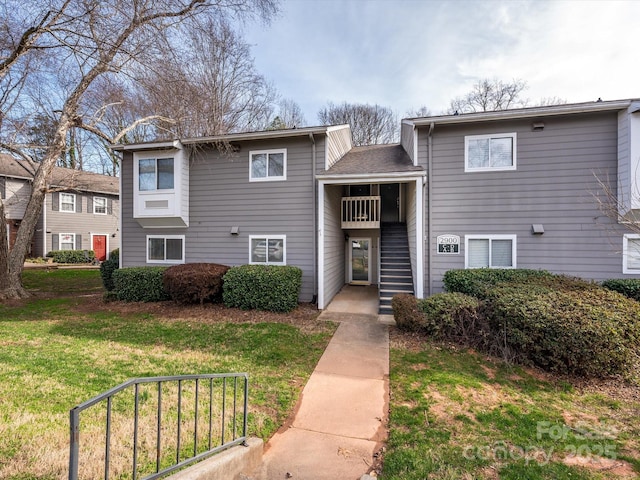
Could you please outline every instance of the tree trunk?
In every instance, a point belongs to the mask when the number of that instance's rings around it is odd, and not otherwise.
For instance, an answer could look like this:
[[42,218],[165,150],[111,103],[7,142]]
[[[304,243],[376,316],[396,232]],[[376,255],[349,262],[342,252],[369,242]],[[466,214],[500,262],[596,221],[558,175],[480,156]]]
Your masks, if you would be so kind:
[[21,280],[22,266],[19,271],[12,270],[10,266],[9,243],[7,233],[7,223],[4,203],[0,198],[0,300],[8,299],[23,298],[29,295],[27,291],[23,288]]

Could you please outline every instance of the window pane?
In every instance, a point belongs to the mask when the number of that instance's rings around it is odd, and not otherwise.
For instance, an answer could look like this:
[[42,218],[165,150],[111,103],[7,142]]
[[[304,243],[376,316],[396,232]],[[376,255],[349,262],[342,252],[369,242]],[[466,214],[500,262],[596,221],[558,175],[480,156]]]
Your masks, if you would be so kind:
[[505,167],[513,165],[513,139],[509,137],[505,138],[495,138],[491,139],[491,159],[490,166],[495,167]]
[[139,190],[141,191],[156,190],[155,173],[155,159],[140,159],[139,162]]
[[635,239],[629,238],[627,241],[627,269],[640,269],[640,239]]
[[271,176],[276,176],[276,177],[284,175],[284,157],[283,153],[273,153],[269,155],[269,167],[268,176],[273,177]]
[[158,182],[157,189],[174,189],[174,162],[173,158],[166,158],[164,159],[157,159],[158,177]]
[[251,241],[251,262],[253,263],[262,262],[266,262],[266,238],[253,238]]
[[165,259],[164,254],[164,238],[150,238],[148,246],[148,256],[149,260],[161,260],[161,261]]
[[502,267],[504,268],[513,266],[512,257],[512,240],[492,240],[491,245],[491,267]]
[[469,140],[468,147],[468,168],[481,168],[489,166],[489,139],[475,139]]
[[270,239],[268,242],[268,246],[269,250],[268,255],[268,262],[274,262],[278,263],[282,262],[283,258],[284,249],[283,248],[283,239]]
[[255,154],[252,158],[251,166],[252,170],[251,174],[252,178],[265,178],[267,175],[267,154]]
[[74,248],[74,239],[75,235],[73,234],[60,234],[59,238],[60,240],[60,244],[59,246],[60,250],[73,250]]
[[489,239],[470,239],[468,243],[468,268],[481,268],[489,266]]
[[182,260],[182,245],[183,239],[166,239],[166,260]]
[[106,213],[106,204],[107,202],[105,198],[99,197],[94,197],[94,213],[98,213],[101,214]]
[[73,212],[75,211],[75,198],[73,194],[60,193],[60,203],[61,209],[62,211]]

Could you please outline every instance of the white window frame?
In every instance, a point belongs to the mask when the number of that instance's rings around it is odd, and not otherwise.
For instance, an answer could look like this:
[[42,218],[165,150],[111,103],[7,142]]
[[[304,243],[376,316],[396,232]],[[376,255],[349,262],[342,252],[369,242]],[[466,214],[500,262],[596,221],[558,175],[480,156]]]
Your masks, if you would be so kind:
[[[106,197],[94,196],[93,199],[93,214],[100,215],[107,215],[108,211],[108,200]],[[96,209],[96,200],[99,200],[97,199],[104,200],[104,212],[97,212]]]
[[[254,150],[249,152],[249,178],[250,182],[279,181],[283,181],[287,179],[287,149],[270,149],[268,150]],[[268,158],[270,154],[283,154],[283,175],[279,176],[269,176],[268,169]],[[258,155],[261,154],[266,154],[267,156],[266,177],[253,177],[253,169],[252,167],[254,155]]]
[[623,264],[623,274],[640,274],[640,269],[628,268],[628,239],[636,240],[640,240],[640,234],[623,234],[623,252],[622,256]]
[[[58,202],[59,200],[58,209],[59,211],[65,213],[76,213],[77,203],[76,205],[77,199],[76,194],[73,193],[61,192],[59,194]],[[62,205],[63,205],[63,201],[62,200],[65,195],[69,196],[73,198],[73,209],[71,210],[63,210]]]
[[[465,142],[464,159],[465,163],[464,172],[483,172],[506,171],[511,171],[516,170],[517,158],[517,132],[510,132],[508,133],[502,133],[478,135],[473,135],[465,136]],[[485,167],[469,167],[469,142],[473,140],[492,139],[497,139],[499,138],[512,138],[512,165],[508,166],[492,167],[491,166]]]
[[[286,255],[287,251],[286,242],[286,235],[249,235],[249,264],[264,265],[286,265]],[[253,260],[253,256],[252,247],[254,240],[264,240],[267,247],[270,240],[281,240],[282,244],[283,252],[282,261],[279,262],[269,261],[269,256],[267,251],[265,249],[265,261],[263,262]]]
[[[158,152],[154,152],[146,155],[137,153],[134,156],[134,185],[136,194],[140,193],[145,194],[161,193],[168,192],[166,193],[175,192],[177,183],[179,181],[177,161],[175,153],[171,152],[164,155]],[[173,188],[161,189],[157,189],[158,179],[158,160],[163,160],[166,159],[171,159],[173,162]],[[140,162],[145,160],[155,160],[155,188],[148,190],[140,190]]]
[[[517,235],[506,234],[493,234],[489,235],[483,234],[477,235],[465,235],[465,269],[482,268],[480,267],[469,267],[469,240],[489,240],[489,263],[488,268],[497,269],[513,269],[517,268]],[[494,240],[512,240],[512,266],[508,267],[498,266],[491,266],[491,242]]]
[[[181,264],[185,263],[185,235],[147,235],[145,247],[146,251],[146,263],[157,264]],[[178,239],[182,240],[182,244],[181,259],[179,260],[172,259],[166,260],[166,240],[170,239]],[[150,239],[161,239],[165,240],[164,247],[164,260],[149,259],[149,243]]]
[[[76,234],[74,233],[58,233],[58,250],[61,251],[63,250],[62,245],[62,237],[65,236],[69,236],[73,239],[72,244],[72,248],[69,250],[76,250]],[[69,242],[64,242],[67,243]]]

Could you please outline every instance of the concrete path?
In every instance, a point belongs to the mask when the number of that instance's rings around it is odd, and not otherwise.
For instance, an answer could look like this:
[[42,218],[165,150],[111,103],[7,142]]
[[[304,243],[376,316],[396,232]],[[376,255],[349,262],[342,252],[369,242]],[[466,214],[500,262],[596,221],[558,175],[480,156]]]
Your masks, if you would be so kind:
[[273,436],[266,446],[261,471],[251,477],[266,480],[292,479],[299,480],[354,480],[371,471],[375,456],[386,439],[386,423],[388,411],[389,338],[387,325],[379,319],[377,289],[373,287],[346,286],[318,318],[341,323],[304,388],[297,410],[291,423]]

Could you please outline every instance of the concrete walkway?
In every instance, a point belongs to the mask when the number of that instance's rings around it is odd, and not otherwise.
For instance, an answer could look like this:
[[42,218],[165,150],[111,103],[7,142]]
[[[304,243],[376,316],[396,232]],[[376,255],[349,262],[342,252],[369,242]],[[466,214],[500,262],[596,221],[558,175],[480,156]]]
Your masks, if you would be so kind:
[[291,423],[276,433],[266,446],[261,470],[250,477],[265,480],[293,479],[298,480],[355,480],[370,472],[376,455],[386,438],[386,423],[388,411],[389,338],[387,324],[378,315],[378,297],[376,287],[346,286],[318,318],[341,323],[338,328],[306,385]]

